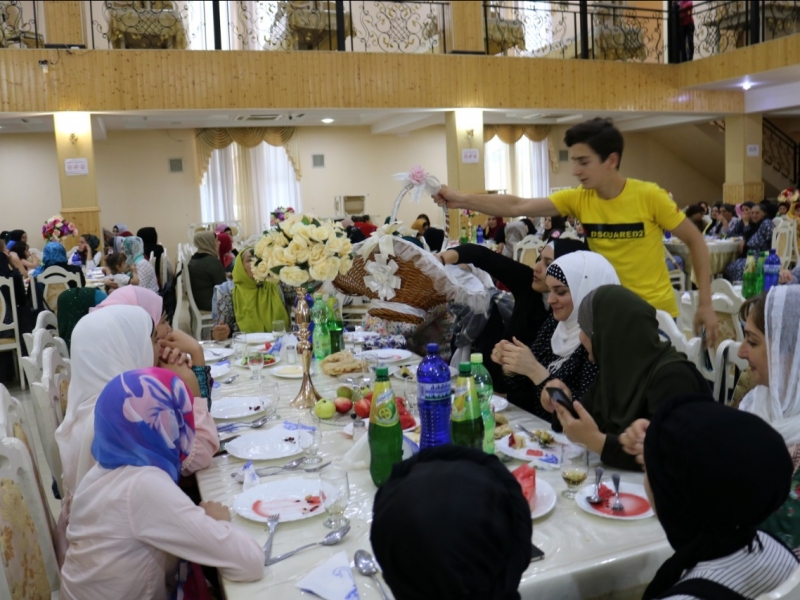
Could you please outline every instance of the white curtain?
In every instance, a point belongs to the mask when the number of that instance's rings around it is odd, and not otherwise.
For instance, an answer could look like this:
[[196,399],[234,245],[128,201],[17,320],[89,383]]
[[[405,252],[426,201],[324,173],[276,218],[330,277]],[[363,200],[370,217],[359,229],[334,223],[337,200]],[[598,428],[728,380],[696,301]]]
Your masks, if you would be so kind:
[[280,207],[293,207],[297,213],[302,211],[300,188],[295,171],[288,157],[286,148],[273,146],[263,143],[249,151],[252,165],[252,185],[257,203],[261,208],[259,226],[268,225],[269,221],[269,213]]
[[203,222],[238,220],[235,209],[234,188],[235,175],[234,171],[233,144],[221,150],[214,150],[209,161],[209,166],[200,189],[201,197],[201,213]]
[[506,144],[496,136],[485,144],[485,184],[487,190],[495,190],[527,198],[540,198],[549,196],[549,183],[550,169],[548,153],[548,141],[533,142],[524,136],[515,144]]

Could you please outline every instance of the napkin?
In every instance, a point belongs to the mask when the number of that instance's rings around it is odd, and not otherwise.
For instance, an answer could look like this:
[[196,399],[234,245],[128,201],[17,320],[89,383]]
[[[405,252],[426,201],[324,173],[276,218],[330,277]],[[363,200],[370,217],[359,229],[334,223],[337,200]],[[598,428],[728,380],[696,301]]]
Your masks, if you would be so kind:
[[327,600],[358,600],[359,597],[352,570],[349,565],[348,554],[344,551],[340,551],[318,567],[309,572],[306,576],[296,583],[296,587],[321,597]]
[[340,458],[333,460],[339,467],[346,470],[361,470],[368,469],[370,464],[370,450],[368,444],[368,435],[363,435],[360,439],[355,442],[351,449]]

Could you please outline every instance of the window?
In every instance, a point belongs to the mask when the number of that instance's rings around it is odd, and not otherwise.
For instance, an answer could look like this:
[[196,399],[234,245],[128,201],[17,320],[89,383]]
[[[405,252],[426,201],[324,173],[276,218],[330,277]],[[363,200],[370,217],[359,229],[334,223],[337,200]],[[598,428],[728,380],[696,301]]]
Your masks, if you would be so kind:
[[496,136],[485,144],[485,184],[487,190],[508,193],[527,198],[538,197],[547,197],[549,193],[549,176],[550,172],[548,152],[548,143],[546,139],[539,142],[533,142],[524,136],[515,144],[505,144]]

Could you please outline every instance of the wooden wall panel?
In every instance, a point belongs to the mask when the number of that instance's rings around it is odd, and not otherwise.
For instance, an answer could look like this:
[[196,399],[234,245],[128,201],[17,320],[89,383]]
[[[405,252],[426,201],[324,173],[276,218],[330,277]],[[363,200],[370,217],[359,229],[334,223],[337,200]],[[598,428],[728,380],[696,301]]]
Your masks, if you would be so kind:
[[449,22],[450,28],[447,33],[448,51],[475,52],[485,52],[485,46],[484,32],[485,24],[483,6],[481,1],[469,0],[450,3]]
[[[97,236],[101,242],[101,250],[103,240],[102,229],[100,222],[100,207],[93,207],[71,208],[62,208],[60,215],[77,227],[79,235],[88,234],[92,234]],[[80,238],[74,238],[74,244],[72,239],[68,239],[64,244],[67,249],[78,244]]]
[[85,44],[85,39],[83,30],[82,7],[83,3],[77,0],[62,0],[57,2],[53,1],[44,2],[45,42],[52,44]]
[[[7,49],[0,53],[0,111],[17,112],[156,110],[172,109],[357,108],[531,108],[576,110],[682,112],[719,114],[744,112],[743,93],[738,91],[679,90],[681,65],[629,64],[620,62],[449,55],[410,55],[322,52],[190,51],[126,50],[64,51]],[[47,58],[54,63],[48,74],[42,73],[37,61]]]

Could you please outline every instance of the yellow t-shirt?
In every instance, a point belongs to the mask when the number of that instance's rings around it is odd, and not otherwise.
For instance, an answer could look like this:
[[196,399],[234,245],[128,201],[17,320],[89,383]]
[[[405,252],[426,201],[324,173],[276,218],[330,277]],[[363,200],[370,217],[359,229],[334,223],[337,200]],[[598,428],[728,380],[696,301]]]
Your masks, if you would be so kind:
[[554,192],[550,198],[560,213],[576,217],[583,226],[590,249],[604,256],[614,267],[622,285],[633,291],[657,309],[661,309],[676,317],[679,313],[665,262],[665,255],[662,238],[664,230],[672,230],[684,220],[685,216],[666,192],[656,184],[628,178],[621,194],[613,199],[601,199],[594,190],[579,188]]

